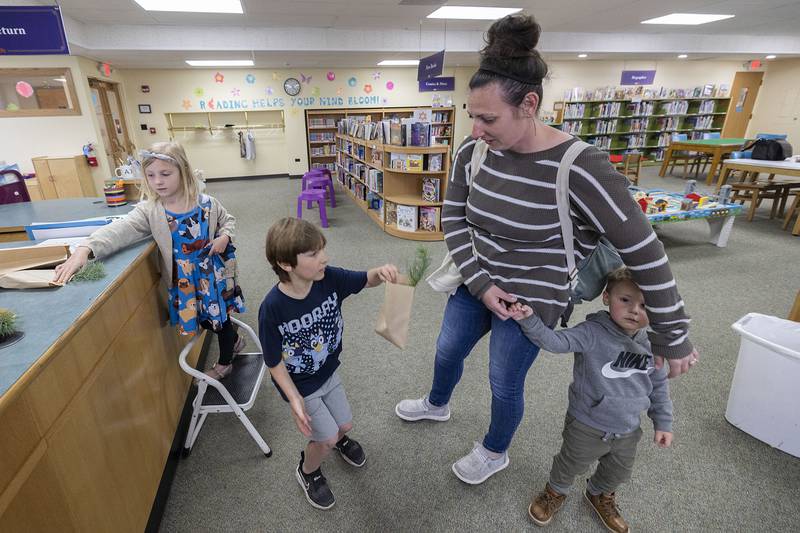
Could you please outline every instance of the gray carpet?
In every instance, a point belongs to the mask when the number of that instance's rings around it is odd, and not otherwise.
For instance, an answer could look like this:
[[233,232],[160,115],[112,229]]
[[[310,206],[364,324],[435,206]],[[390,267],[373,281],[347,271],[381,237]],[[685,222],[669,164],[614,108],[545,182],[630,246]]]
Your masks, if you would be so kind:
[[[351,435],[362,443],[368,456],[366,467],[355,469],[333,454],[322,466],[337,500],[334,509],[319,512],[308,505],[293,474],[304,440],[271,382],[267,379],[249,416],[275,453],[265,459],[234,415],[210,415],[190,456],[179,465],[162,523],[163,531],[507,531],[536,530],[525,512],[531,496],[546,483],[552,456],[558,450],[571,372],[571,357],[542,353],[527,377],[526,414],[510,449],[510,467],[479,486],[466,486],[452,474],[450,465],[481,439],[488,426],[490,401],[486,338],[474,349],[451,402],[452,419],[445,423],[400,421],[393,412],[397,400],[425,395],[431,383],[433,354],[445,300],[425,285],[418,286],[409,345],[403,352],[373,333],[374,320],[383,298],[383,288],[366,290],[344,302],[345,332],[341,372],[353,408],[355,427]],[[693,317],[692,339],[701,352],[700,362],[688,376],[670,381],[675,408],[675,439],[672,449],[659,450],[652,443],[652,426],[646,418],[633,480],[618,491],[619,504],[633,531],[799,531],[800,460],[776,450],[726,423],[724,413],[740,340],[729,326],[748,311],[786,317],[799,287],[800,239],[781,229],[779,220],[768,220],[768,201],[752,223],[737,218],[727,249],[708,244],[705,221],[666,225],[659,229],[688,310]],[[256,328],[258,307],[266,291],[277,282],[264,257],[264,231],[273,220],[293,214],[300,181],[272,179],[210,183],[209,188],[237,218],[241,280],[249,308],[243,319]],[[325,231],[332,264],[355,269],[391,262],[402,265],[418,244],[385,235],[339,190],[339,206],[328,215],[332,226]],[[603,531],[602,526],[582,499],[583,478],[578,480],[560,513],[548,527],[553,531]],[[641,185],[682,191],[683,179],[656,177],[656,169],[647,168]],[[443,255],[444,243],[426,244],[437,262]],[[576,311],[576,319],[600,306],[586,305]],[[311,221],[319,220],[315,209],[306,215]]]

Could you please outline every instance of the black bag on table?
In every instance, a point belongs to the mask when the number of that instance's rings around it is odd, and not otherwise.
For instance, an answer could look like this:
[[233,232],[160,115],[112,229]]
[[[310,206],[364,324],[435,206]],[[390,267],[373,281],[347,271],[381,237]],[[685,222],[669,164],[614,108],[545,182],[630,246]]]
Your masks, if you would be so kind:
[[792,147],[786,140],[764,139],[757,139],[751,146],[753,151],[751,159],[775,161],[782,161],[792,155]]

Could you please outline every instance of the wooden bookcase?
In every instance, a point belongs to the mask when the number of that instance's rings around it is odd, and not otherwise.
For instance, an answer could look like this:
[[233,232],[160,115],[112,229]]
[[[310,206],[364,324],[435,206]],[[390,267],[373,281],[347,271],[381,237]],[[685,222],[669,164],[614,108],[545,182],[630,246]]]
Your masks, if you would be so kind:
[[[333,164],[335,179],[348,196],[385,232],[398,237],[412,240],[431,241],[442,240],[444,236],[441,230],[441,213],[449,173],[454,111],[452,107],[433,108],[422,106],[406,108],[349,109],[306,111],[306,120],[309,137],[309,167]],[[410,118],[417,109],[432,109],[432,117],[449,120],[431,120],[432,136],[442,142],[429,147],[400,146],[354,137],[329,126],[329,119],[354,118],[359,121],[372,122],[396,118]],[[312,134],[332,132],[335,139],[335,157],[329,159],[326,154],[312,158],[312,147],[328,144],[321,141],[311,144]],[[416,228],[413,232],[399,229],[396,223],[397,205],[416,213]],[[407,158],[414,155],[419,156],[420,170],[392,168],[392,158]],[[423,183],[438,193],[438,201],[423,200]],[[419,228],[424,213],[435,225],[435,232]],[[438,159],[438,169],[430,171],[429,164]],[[437,126],[442,128],[435,134]]]
[[347,116],[345,110],[306,110],[306,128],[307,150],[309,169],[318,168],[327,168],[334,174],[336,167],[336,134],[338,121]]
[[560,126],[562,130],[613,154],[621,154],[631,150],[642,152],[648,161],[661,161],[673,133],[686,133],[689,139],[701,139],[704,133],[721,132],[731,103],[731,97],[708,97],[592,100],[557,102],[555,106],[563,115]]

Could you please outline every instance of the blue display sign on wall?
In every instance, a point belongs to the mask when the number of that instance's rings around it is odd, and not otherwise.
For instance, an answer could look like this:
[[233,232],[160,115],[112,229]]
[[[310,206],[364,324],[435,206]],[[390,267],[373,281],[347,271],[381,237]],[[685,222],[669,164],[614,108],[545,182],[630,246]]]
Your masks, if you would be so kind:
[[442,73],[443,69],[445,51],[443,49],[442,51],[427,57],[420,59],[418,66],[418,81],[429,79],[438,76]]
[[0,55],[33,55],[70,54],[64,28],[61,12],[58,6],[0,6]]
[[420,81],[419,82],[419,92],[446,91],[453,91],[455,88],[455,77],[439,77]]
[[628,71],[622,71],[621,80],[620,85],[653,85],[656,72],[655,70],[630,70]]

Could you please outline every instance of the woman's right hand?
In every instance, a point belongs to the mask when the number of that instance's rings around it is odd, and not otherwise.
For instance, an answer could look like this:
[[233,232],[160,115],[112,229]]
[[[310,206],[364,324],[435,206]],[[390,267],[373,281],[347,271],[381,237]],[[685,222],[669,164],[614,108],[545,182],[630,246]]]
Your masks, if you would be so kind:
[[481,300],[487,308],[502,320],[506,320],[514,315],[508,308],[509,305],[515,303],[517,299],[516,297],[507,293],[495,285],[491,285],[481,296]]
[[88,261],[89,256],[91,253],[91,249],[85,246],[78,246],[75,251],[64,263],[60,264],[55,267],[55,274],[53,282],[61,284],[67,283],[77,271],[79,271]]

